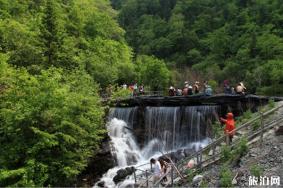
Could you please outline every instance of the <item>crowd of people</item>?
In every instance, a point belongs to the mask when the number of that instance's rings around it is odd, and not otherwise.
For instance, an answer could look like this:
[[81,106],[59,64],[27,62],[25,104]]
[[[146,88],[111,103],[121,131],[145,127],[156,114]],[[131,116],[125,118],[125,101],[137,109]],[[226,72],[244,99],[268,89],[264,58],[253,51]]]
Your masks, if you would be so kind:
[[224,80],[223,85],[224,83],[224,93],[227,94],[238,94],[242,95],[246,94],[246,88],[243,83],[244,82],[239,82],[236,87],[236,88],[230,86],[230,84],[228,80]]
[[155,183],[159,180],[160,180],[162,176],[164,176],[161,181],[161,183],[163,183],[167,181],[167,177],[163,175],[165,175],[166,174],[169,167],[169,164],[164,160],[160,158],[158,159],[151,158],[150,161],[151,166],[152,164],[153,176],[153,183]]
[[[193,95],[202,94],[206,96],[209,96],[213,95],[213,90],[211,86],[210,86],[206,80],[202,84],[198,81],[194,81],[192,85],[189,81],[185,81],[183,87],[181,88],[175,88],[174,86],[170,86],[168,91],[168,95],[171,96],[188,96]],[[246,94],[246,88],[243,83],[244,82],[239,82],[236,86],[235,88],[231,86],[228,80],[224,80],[223,85],[224,86],[223,91],[226,94],[238,94],[242,95]],[[123,89],[127,89],[131,91],[131,95],[133,96],[144,95],[145,93],[144,85],[142,84],[138,85],[137,82],[134,82],[128,85],[125,83],[121,86]]]
[[[204,81],[201,85],[199,81],[195,81],[194,84],[191,84],[187,81],[186,81],[183,88],[175,88],[174,86],[170,86],[168,93],[169,96],[186,96],[199,94],[201,93],[207,96],[209,96],[213,95],[213,90],[211,86],[209,85],[207,81]],[[237,94],[244,95],[246,92],[246,88],[243,83],[244,82],[239,82],[235,88],[230,86],[229,82],[228,80],[224,80],[224,93],[227,94]]]
[[[187,81],[185,81],[183,89],[179,88],[176,89],[172,86],[171,85],[168,92],[169,96],[187,96],[201,93],[201,92],[208,96],[211,96],[212,94],[212,89],[210,85],[209,86],[207,81],[204,81],[202,85],[201,85],[199,81],[195,81],[194,84],[191,84]],[[202,90],[204,91],[201,91]]]
[[129,89],[131,91],[131,95],[133,96],[144,95],[145,91],[144,93],[144,85],[142,84],[138,86],[138,85],[135,81],[134,83],[127,85],[125,82],[122,86],[122,88],[125,89]]

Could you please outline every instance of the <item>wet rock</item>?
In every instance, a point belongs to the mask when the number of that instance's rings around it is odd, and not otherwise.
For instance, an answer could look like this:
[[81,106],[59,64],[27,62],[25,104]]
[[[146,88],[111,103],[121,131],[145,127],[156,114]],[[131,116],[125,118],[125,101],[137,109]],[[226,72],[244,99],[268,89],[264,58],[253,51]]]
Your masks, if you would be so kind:
[[105,182],[103,181],[101,181],[97,183],[97,186],[100,187],[105,187]]
[[187,157],[191,155],[195,152],[194,149],[188,148],[190,149],[184,149],[184,153],[185,157]]
[[[77,186],[81,187],[88,185],[94,185],[99,179],[105,173],[111,168],[115,167],[115,160],[111,152],[110,145],[110,138],[106,135],[101,144],[99,148],[98,153],[95,153],[95,157],[91,157],[89,160],[88,165],[85,169],[78,177]],[[92,169],[96,169],[95,171]],[[87,179],[86,181],[83,179]]]
[[128,167],[124,169],[126,170],[128,174],[132,174],[135,170],[135,168],[133,167]]
[[184,151],[183,150],[179,150],[176,152],[172,152],[166,155],[174,162],[177,162],[185,157]]
[[135,170],[135,168],[133,167],[126,167],[128,168],[118,170],[116,175],[114,176],[113,180],[115,183],[116,185],[119,181],[120,182],[126,179],[126,177],[132,174]]
[[198,175],[194,176],[194,177],[192,181],[192,186],[195,187],[199,187],[203,179],[203,175]]
[[184,150],[182,149],[183,150],[178,150],[176,153],[176,157],[178,161],[184,158],[185,156]]

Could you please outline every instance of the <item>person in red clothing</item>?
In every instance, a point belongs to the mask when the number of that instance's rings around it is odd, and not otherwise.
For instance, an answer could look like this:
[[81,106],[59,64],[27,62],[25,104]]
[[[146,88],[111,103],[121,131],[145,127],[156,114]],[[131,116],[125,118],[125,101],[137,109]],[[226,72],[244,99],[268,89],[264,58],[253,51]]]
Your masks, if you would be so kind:
[[225,123],[224,133],[227,135],[228,133],[229,137],[229,143],[231,143],[234,135],[235,133],[235,123],[233,113],[229,112],[231,113],[227,113],[226,118],[227,116],[227,119],[221,118],[220,119],[221,122],[224,123]]

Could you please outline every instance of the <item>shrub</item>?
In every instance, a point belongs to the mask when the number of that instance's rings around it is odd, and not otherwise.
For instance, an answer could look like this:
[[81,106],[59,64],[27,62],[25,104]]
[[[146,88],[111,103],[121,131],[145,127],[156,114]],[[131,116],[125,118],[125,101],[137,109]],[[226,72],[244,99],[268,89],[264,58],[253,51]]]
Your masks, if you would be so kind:
[[233,156],[240,155],[238,156],[243,156],[248,150],[248,144],[247,146],[248,141],[244,136],[237,145],[235,149],[234,151],[233,149]]
[[229,161],[230,160],[232,155],[231,151],[231,147],[226,145],[225,145],[221,147],[221,157],[224,162],[227,161]]
[[102,122],[103,112],[97,92],[97,88],[95,84],[89,76],[83,72],[78,71],[70,72],[64,72],[59,69],[52,68],[42,72],[38,75],[34,76],[30,75],[25,69],[16,70],[13,68],[6,66],[5,71],[0,72],[0,85],[5,85],[6,90],[3,90],[0,96],[0,118],[1,122],[0,137],[1,148],[0,163],[1,168],[0,173],[0,186],[63,186],[69,186],[73,185],[77,175],[86,167],[89,157],[93,156],[105,132]]
[[275,103],[274,99],[269,99],[268,103],[268,107],[272,109],[273,108],[275,107]]
[[232,173],[230,169],[225,165],[221,167],[220,174],[220,187],[231,187],[232,185]]
[[127,98],[131,96],[132,94],[132,92],[128,89],[124,89],[119,87],[115,87],[117,88],[112,92],[111,99],[114,100],[121,98]]
[[260,121],[255,121],[252,126],[252,128],[254,131],[258,129],[261,125]]
[[223,135],[223,128],[220,123],[219,121],[212,124],[212,131],[214,138],[217,138]]
[[252,117],[252,113],[250,109],[248,110],[245,112],[244,112],[242,116],[244,120],[245,119],[246,120],[251,118]]
[[208,82],[208,86],[209,84],[214,91],[216,89],[218,85],[216,81],[214,80],[209,80]]
[[253,164],[250,168],[251,175],[258,177],[260,177],[261,176],[263,172],[263,168],[260,166],[256,164],[254,166]]

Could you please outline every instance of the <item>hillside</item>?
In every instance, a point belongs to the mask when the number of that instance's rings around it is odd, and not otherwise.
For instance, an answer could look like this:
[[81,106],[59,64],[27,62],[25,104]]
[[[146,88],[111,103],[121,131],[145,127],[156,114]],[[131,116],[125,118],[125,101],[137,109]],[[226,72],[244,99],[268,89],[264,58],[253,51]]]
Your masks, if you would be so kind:
[[126,32],[126,38],[130,46],[132,46],[136,54],[140,54],[153,55],[164,60],[173,72],[172,75],[173,79],[172,83],[181,86],[185,79],[196,80],[215,80],[218,84],[222,84],[224,79],[230,80],[233,85],[242,80],[247,84],[250,92],[255,92],[264,94],[275,95],[282,94],[283,68],[283,6],[281,0],[234,0],[230,1],[220,0],[133,0],[112,0],[112,5],[119,10],[119,22]]

